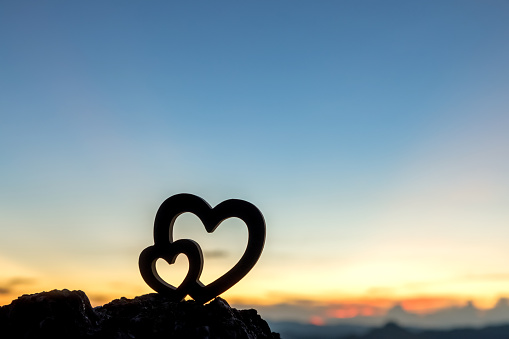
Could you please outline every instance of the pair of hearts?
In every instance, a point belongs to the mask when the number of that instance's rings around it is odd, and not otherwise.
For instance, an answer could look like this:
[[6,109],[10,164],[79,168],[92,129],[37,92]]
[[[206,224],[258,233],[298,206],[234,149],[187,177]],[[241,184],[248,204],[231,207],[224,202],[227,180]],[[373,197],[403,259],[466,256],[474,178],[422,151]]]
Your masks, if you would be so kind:
[[[139,259],[139,266],[142,277],[151,288],[175,301],[182,301],[188,294],[197,302],[204,303],[214,298],[230,288],[242,279],[252,268],[258,260],[264,247],[266,231],[264,218],[260,211],[252,204],[242,200],[232,199],[224,201],[213,208],[205,201],[198,196],[183,193],[175,195],[165,200],[157,212],[154,224],[154,245],[148,247],[141,252]],[[173,242],[173,229],[176,218],[181,214],[187,212],[195,214],[202,222],[208,233],[212,233],[224,220],[233,217],[241,219],[246,225],[248,229],[248,241],[246,250],[238,262],[225,274],[206,286],[199,280],[203,267],[203,254],[201,248],[195,241],[188,239],[180,239]],[[187,256],[189,263],[189,270],[182,283],[176,287],[164,281],[156,271],[156,260],[163,259],[171,266],[179,254],[183,254]]]

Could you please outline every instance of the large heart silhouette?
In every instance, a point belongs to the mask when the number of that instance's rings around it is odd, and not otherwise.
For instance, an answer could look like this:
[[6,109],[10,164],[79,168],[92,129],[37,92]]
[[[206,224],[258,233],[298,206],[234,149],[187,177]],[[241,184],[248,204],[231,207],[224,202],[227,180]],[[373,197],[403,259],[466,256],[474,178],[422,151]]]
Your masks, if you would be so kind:
[[[258,260],[264,247],[266,231],[264,218],[260,211],[252,204],[242,200],[232,199],[224,201],[213,208],[201,198],[191,194],[179,194],[166,199],[162,204],[157,212],[154,224],[154,245],[147,248],[140,254],[139,265],[141,274],[146,283],[156,291],[166,295],[174,300],[181,300],[188,294],[197,302],[204,303],[212,299],[230,288],[243,278],[252,268]],[[203,255],[201,249],[197,243],[188,239],[173,241],[173,229],[176,218],[181,214],[187,212],[195,214],[202,222],[207,232],[212,233],[225,219],[233,217],[241,219],[246,225],[248,229],[248,241],[246,250],[238,262],[225,274],[208,285],[204,285],[199,279],[203,266]],[[155,262],[161,258],[172,264],[177,256],[182,253],[189,258],[189,271],[181,285],[177,288],[165,282],[156,271]]]

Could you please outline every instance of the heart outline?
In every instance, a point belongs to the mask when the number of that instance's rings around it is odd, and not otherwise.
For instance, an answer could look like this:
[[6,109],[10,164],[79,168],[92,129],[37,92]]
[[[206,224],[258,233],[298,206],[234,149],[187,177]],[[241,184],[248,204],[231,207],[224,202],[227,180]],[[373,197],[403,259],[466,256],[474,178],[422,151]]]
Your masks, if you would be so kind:
[[[188,193],[182,193],[170,197],[163,202],[157,211],[154,223],[154,245],[144,250],[140,256],[139,265],[142,276],[149,286],[158,292],[167,295],[175,300],[180,300],[188,294],[197,302],[204,303],[223,293],[242,279],[254,266],[258,260],[263,250],[266,234],[265,222],[262,214],[257,207],[246,201],[235,199],[230,199],[222,202],[213,208],[202,198]],[[176,218],[180,215],[187,212],[195,214],[202,222],[208,233],[212,233],[225,219],[236,217],[243,221],[248,229],[248,243],[244,253],[237,263],[227,272],[209,284],[205,285],[199,280],[203,266],[203,256],[200,246],[191,239],[181,239],[173,242],[173,229]],[[165,282],[157,273],[155,266],[156,258],[151,257],[147,254],[164,254],[166,250],[170,251],[179,242],[179,248],[189,259],[189,271],[181,285],[177,288]],[[195,255],[198,248],[199,256]],[[149,250],[153,248],[158,250]],[[173,263],[176,256],[173,257]],[[163,258],[171,264],[167,259]]]
[[[201,248],[195,241],[188,239],[180,239],[175,242],[162,246],[157,244],[145,248],[141,253],[139,259],[139,266],[141,275],[147,284],[153,289],[159,293],[165,295],[172,300],[179,301],[183,300],[188,293],[188,289],[193,287],[196,281],[200,277],[203,267],[203,256]],[[170,265],[174,263],[179,254],[184,254],[188,259],[189,265],[188,272],[178,288],[166,282],[158,273],[156,267],[156,260],[163,259]]]

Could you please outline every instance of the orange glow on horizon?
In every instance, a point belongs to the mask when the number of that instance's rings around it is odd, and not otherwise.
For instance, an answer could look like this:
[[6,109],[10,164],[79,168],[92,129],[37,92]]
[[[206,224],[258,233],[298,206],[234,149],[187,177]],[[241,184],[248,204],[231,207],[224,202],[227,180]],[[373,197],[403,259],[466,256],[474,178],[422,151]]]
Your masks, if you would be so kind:
[[402,308],[406,311],[413,313],[417,313],[421,314],[430,313],[436,310],[458,305],[459,303],[454,300],[450,298],[440,297],[419,297],[415,298],[411,298],[402,300],[400,304]]
[[373,316],[383,314],[383,312],[373,307],[365,305],[346,305],[339,308],[335,308],[327,312],[328,316],[334,318],[342,319],[349,318],[353,318],[359,316]]
[[325,323],[324,319],[322,317],[318,316],[312,316],[309,321],[310,324],[317,326],[323,326]]
[[374,308],[383,309],[387,309],[391,307],[399,300],[395,298],[380,298],[364,297],[360,296],[355,298],[350,298],[336,299],[329,302],[329,304],[342,305],[348,304],[349,305],[366,306],[370,306]]
[[[315,295],[304,295],[257,291],[240,284],[221,295],[231,306],[241,309],[248,308],[261,309],[282,304],[292,305],[309,310],[307,317],[302,320],[318,326],[329,318],[342,319],[361,317],[383,316],[392,307],[399,304],[405,311],[417,314],[425,314],[449,307],[462,306],[469,300],[474,300],[476,307],[488,309],[493,307],[501,294],[485,297],[474,297],[446,295],[424,296],[420,295],[390,296],[383,298],[364,297],[358,294],[350,297],[339,293],[329,294],[327,299],[325,292]],[[103,282],[99,285],[95,279],[77,281],[73,279],[64,280],[61,278],[52,280],[35,276],[30,280],[25,280],[23,284],[7,286],[12,277],[1,277],[0,281],[4,281],[6,286],[0,295],[0,306],[9,304],[23,294],[30,294],[57,289],[81,290],[85,292],[93,306],[100,306],[122,297],[131,299],[137,296],[154,292],[135,273],[130,276],[123,276],[118,279],[124,281],[109,281]],[[317,311],[318,307],[322,311]],[[313,317],[308,317],[314,313]]]

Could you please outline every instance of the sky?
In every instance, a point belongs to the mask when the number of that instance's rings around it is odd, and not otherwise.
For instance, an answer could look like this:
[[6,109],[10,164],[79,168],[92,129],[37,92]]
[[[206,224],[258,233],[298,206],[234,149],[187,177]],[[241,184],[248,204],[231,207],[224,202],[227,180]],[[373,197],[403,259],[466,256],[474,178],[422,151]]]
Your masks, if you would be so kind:
[[[156,210],[167,197],[184,192],[198,195],[214,206],[227,199],[246,199],[263,212],[267,228],[266,246],[258,263],[244,279],[222,295],[233,305],[317,305],[331,308],[331,318],[341,313],[341,305],[375,305],[387,309],[399,303],[411,310],[428,310],[473,302],[480,307],[492,307],[500,297],[509,297],[509,132],[509,3],[505,1],[286,1],[254,2],[17,1],[0,3],[0,268],[0,304],[7,304],[19,295],[53,289],[82,289],[96,306],[122,296],[131,297],[151,292],[138,271],[138,254],[153,243],[152,232]],[[246,247],[247,231],[239,220],[226,220],[213,234],[207,234],[196,216],[184,214],[176,220],[175,237],[196,239],[206,255],[202,282],[214,281],[237,262]],[[158,261],[158,270],[167,281],[178,285],[187,271],[186,257],[180,256],[173,267]]]

